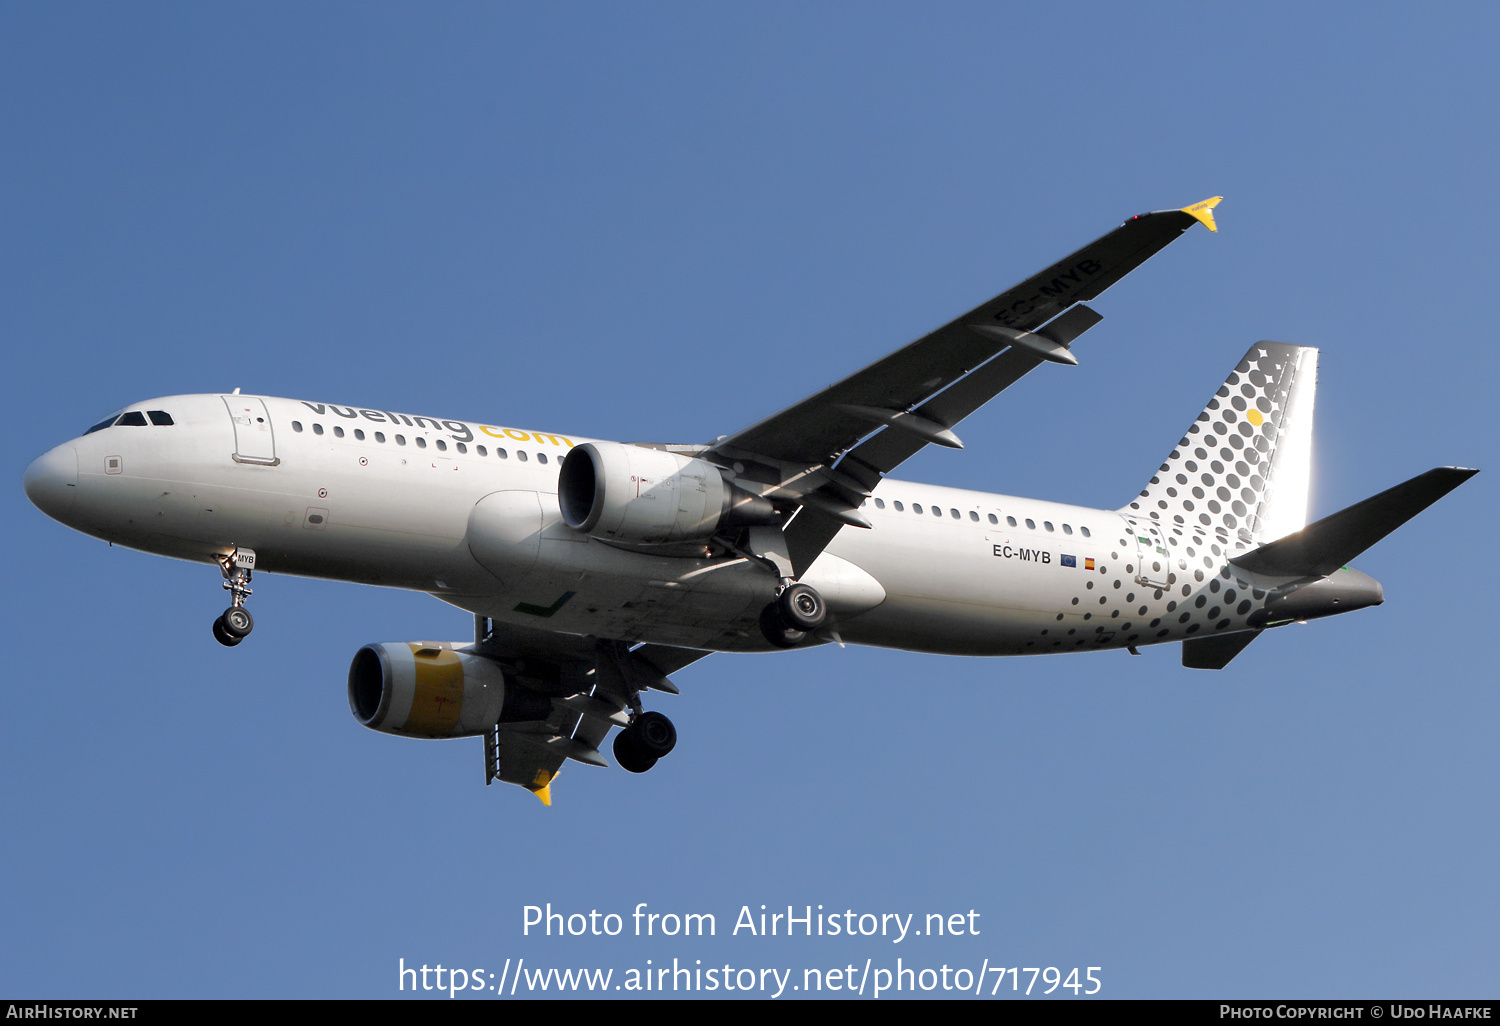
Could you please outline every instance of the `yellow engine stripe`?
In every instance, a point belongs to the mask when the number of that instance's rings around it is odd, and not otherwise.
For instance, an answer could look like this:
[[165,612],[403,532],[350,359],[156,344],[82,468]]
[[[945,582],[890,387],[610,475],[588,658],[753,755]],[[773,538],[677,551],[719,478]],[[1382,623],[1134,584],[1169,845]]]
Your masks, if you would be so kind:
[[412,644],[415,666],[415,692],[411,710],[402,729],[409,732],[442,736],[451,733],[458,723],[462,709],[463,691],[463,667],[458,655],[450,651],[431,649]]

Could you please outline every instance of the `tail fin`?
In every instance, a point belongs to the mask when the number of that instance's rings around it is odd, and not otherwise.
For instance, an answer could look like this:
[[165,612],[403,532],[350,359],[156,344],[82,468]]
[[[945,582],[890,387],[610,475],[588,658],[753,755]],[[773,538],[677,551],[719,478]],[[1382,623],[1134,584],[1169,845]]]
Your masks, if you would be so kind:
[[1258,545],[1301,529],[1306,524],[1318,350],[1263,340],[1250,348],[1136,500],[1118,512],[1131,520],[1152,521],[1169,530],[1174,524],[1196,534],[1213,534],[1226,544]]

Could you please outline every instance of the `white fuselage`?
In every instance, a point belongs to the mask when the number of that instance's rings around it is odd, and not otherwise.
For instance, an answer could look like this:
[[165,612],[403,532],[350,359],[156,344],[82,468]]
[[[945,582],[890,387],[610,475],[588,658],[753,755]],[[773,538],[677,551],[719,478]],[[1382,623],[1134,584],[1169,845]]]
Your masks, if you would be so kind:
[[[257,569],[425,591],[500,622],[573,634],[727,651],[767,650],[755,621],[778,584],[773,574],[744,558],[654,554],[603,544],[562,524],[555,495],[561,458],[584,438],[269,397],[196,395],[162,398],[130,407],[170,413],[172,425],[113,426],[76,438],[39,459],[28,476],[28,492],[49,515],[86,533],[137,549],[203,561],[240,547],[256,551]],[[1117,512],[885,479],[861,510],[873,528],[845,527],[803,578],[829,601],[831,626],[822,635],[853,643],[951,654],[1016,655],[1143,645],[1242,629],[1273,583],[1227,567],[1227,557],[1245,546],[1236,539],[1131,522]]]

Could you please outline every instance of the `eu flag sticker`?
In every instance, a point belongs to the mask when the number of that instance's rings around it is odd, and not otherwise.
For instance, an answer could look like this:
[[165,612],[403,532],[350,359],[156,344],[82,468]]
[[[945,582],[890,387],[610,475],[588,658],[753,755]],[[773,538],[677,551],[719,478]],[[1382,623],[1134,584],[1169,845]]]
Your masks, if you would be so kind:
[[1072,567],[1076,568],[1077,564],[1075,556],[1067,554],[1060,554],[1061,565],[1065,567]]

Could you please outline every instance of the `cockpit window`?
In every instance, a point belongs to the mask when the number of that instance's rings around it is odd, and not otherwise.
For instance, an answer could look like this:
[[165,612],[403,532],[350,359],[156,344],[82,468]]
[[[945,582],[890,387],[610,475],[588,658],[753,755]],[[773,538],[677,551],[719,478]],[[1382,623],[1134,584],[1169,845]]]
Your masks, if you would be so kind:
[[144,414],[140,411],[131,411],[122,415],[116,422],[116,426],[146,426],[147,422]]
[[146,412],[152,425],[163,426],[171,426],[175,424],[170,414],[164,411],[156,410]]
[[93,433],[104,429],[113,425],[121,412],[117,411],[106,418],[97,423],[84,432],[85,435]]

